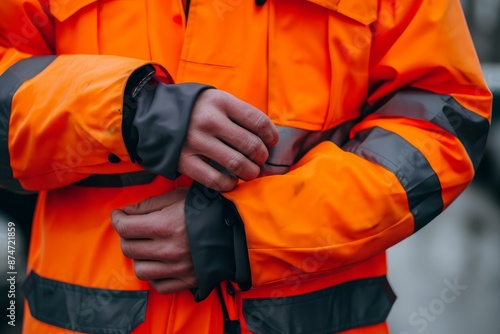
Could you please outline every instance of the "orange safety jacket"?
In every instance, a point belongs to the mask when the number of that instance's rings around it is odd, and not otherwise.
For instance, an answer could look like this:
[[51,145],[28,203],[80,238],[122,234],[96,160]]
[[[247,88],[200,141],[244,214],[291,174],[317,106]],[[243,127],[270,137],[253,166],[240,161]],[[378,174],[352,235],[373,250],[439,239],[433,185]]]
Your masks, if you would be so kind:
[[[456,198],[471,180],[482,155],[489,126],[491,102],[458,0],[267,0],[193,0],[185,13],[182,0],[1,0],[0,9],[0,186],[13,191],[39,191],[30,247],[28,277],[24,286],[27,302],[23,333],[68,333],[72,332],[153,334],[232,333],[388,333],[385,319],[395,298],[386,280],[385,250],[423,227]],[[215,289],[204,284],[215,256],[202,248],[192,250],[199,285],[195,300],[190,290],[163,296],[135,277],[132,261],[122,255],[119,238],[110,224],[110,211],[191,183],[184,176],[173,180],[147,173],[130,156],[121,133],[126,84],[133,73],[145,68],[168,84],[197,81],[226,91],[264,111],[280,129],[280,140],[263,169],[266,175],[216,197],[234,210],[217,226],[230,246],[232,279],[222,279]],[[193,210],[204,211],[210,190],[194,188]]]

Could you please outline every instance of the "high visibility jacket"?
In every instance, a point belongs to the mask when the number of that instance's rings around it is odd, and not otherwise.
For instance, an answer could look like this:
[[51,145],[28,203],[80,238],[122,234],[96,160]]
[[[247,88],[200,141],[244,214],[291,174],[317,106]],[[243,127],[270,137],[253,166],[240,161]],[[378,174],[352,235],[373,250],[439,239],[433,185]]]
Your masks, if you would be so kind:
[[[187,17],[181,0],[1,0],[0,9],[0,186],[15,191],[39,191],[39,197],[32,230],[27,280],[24,286],[27,299],[24,333],[172,333],[181,334],[204,333],[387,333],[385,319],[395,298],[386,280],[385,249],[416,232],[448,206],[469,183],[482,155],[489,126],[491,102],[458,0],[267,0],[191,0]],[[135,277],[132,261],[122,256],[119,238],[110,224],[110,211],[191,183],[183,176],[174,181],[148,174],[129,157],[121,133],[125,86],[131,74],[149,64],[161,65],[171,74],[171,83],[200,82],[226,91],[266,112],[279,128],[280,140],[263,169],[266,176],[239,185],[222,196],[236,208],[240,224],[227,224],[228,231],[244,231],[244,240],[234,239],[234,251],[247,256],[251,289],[244,291],[233,281],[225,280],[202,301],[196,303],[190,290],[163,296]],[[201,259],[193,255],[199,282],[215,258]],[[244,266],[235,255],[233,266],[237,272]]]

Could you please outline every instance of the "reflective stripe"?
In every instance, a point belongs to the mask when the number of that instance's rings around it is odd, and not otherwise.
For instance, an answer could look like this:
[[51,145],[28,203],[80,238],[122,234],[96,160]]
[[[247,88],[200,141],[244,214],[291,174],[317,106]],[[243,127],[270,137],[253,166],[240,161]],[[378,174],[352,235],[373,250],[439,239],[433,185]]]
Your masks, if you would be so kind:
[[440,213],[443,209],[443,203],[439,178],[425,157],[420,151],[399,135],[381,128],[376,127],[371,129],[360,132],[357,136],[346,144],[343,149],[384,167],[394,173],[407,193],[410,210],[414,218],[415,223],[414,232],[419,230]]
[[157,175],[151,173],[146,171],[141,171],[139,172],[135,172],[120,174],[94,174],[87,178],[77,182],[74,185],[85,187],[122,187],[140,185],[149,184],[155,179]]
[[430,122],[438,126],[452,134],[460,140],[465,148],[470,158],[475,169],[477,169],[485,147],[489,128],[489,123],[487,119],[465,108],[451,96],[437,94],[420,90],[407,90],[399,92],[395,95],[385,104],[376,110],[375,114],[414,118]]
[[56,56],[48,56],[44,57],[33,57],[22,60],[9,67],[0,77],[0,187],[13,191],[24,192],[24,190],[18,181],[14,179],[12,170],[10,164],[10,157],[8,140],[9,134],[9,127],[12,105],[12,101],[15,94],[24,82],[34,77],[42,71],[51,63],[55,60]]
[[277,126],[279,133],[280,139],[277,145],[269,150],[269,157],[263,168],[263,175],[285,174],[290,168],[294,164],[313,147],[324,141],[331,141],[340,146],[347,141],[349,132],[354,125],[358,120],[350,120],[334,128],[324,131],[312,131],[289,127],[281,126]]
[[131,291],[98,289],[85,287],[44,278],[32,271],[27,278],[23,286],[24,293],[27,298],[31,315],[37,320],[55,326],[75,331],[99,334],[124,334],[129,333],[145,320],[148,291]]
[[256,334],[281,334],[285,333],[304,334],[330,334],[347,330],[381,323],[385,321],[396,298],[385,276],[351,281],[325,289],[301,295],[288,297],[257,299],[243,299],[243,313],[249,330]]

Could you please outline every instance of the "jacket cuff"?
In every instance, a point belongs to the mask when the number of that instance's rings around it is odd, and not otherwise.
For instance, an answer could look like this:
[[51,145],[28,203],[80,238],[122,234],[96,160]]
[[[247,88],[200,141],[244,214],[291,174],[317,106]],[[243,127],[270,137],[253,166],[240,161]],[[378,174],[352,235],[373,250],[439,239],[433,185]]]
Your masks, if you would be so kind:
[[251,275],[245,231],[241,218],[234,204],[219,193],[194,181],[187,195],[185,206],[186,225],[198,287],[192,290],[197,302],[204,300],[219,283],[225,280],[236,282],[241,290],[248,290],[251,286]]
[[215,87],[195,83],[175,84],[165,69],[157,65],[148,64],[136,70],[130,77],[127,83],[124,96],[122,131],[126,148],[133,162],[137,162],[148,171],[168,178],[172,180],[179,176],[177,169],[181,151],[186,135],[192,110],[197,99],[203,90]]

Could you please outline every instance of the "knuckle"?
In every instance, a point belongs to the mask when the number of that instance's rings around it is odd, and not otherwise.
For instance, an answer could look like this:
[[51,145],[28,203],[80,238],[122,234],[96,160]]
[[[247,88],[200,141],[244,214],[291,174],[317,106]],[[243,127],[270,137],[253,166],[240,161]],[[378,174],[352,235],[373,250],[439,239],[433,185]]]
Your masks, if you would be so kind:
[[207,89],[203,91],[198,98],[198,101],[202,101],[204,104],[213,102],[220,94],[220,91],[216,89]]
[[150,282],[151,286],[159,293],[162,294],[166,294],[170,292],[164,285],[165,284],[161,284],[161,281],[154,281],[154,280]]
[[119,224],[116,229],[117,233],[123,238],[127,238],[128,236],[128,231],[127,227],[122,224]]
[[197,284],[197,280],[193,272],[192,276],[189,277],[186,281],[187,284],[191,287],[195,287],[199,284]]
[[115,231],[121,236],[122,236],[123,230],[124,229],[121,218],[119,216],[116,216],[112,217],[112,225]]
[[177,268],[176,268],[178,273],[183,276],[188,275],[188,276],[194,272],[194,269],[192,263],[188,261],[184,261],[181,263],[179,263]]
[[259,112],[256,116],[254,123],[256,127],[258,130],[259,131],[265,130],[270,124],[270,122],[268,116],[261,112]]
[[121,242],[121,246],[122,252],[124,256],[130,259],[133,259],[135,254],[133,247],[126,241],[122,239]]
[[210,100],[213,104],[218,106],[225,105],[229,104],[230,100],[232,97],[232,95],[224,91],[218,90],[212,90],[210,93],[209,97],[211,98]]
[[211,112],[212,108],[204,108],[198,113],[196,121],[199,128],[203,130],[208,130],[212,129],[216,125],[214,121],[213,112]]
[[152,230],[152,234],[155,236],[162,237],[167,236],[170,234],[169,231],[169,225],[164,222],[163,220],[158,220],[151,228]]
[[160,260],[165,262],[169,262],[175,259],[175,251],[173,251],[171,247],[162,247],[162,248],[158,250],[157,257]]
[[134,264],[134,271],[137,278],[144,281],[149,280],[150,278],[147,272],[141,264],[141,263],[136,261]]
[[262,143],[260,139],[258,137],[252,136],[246,143],[246,148],[247,156],[252,160],[258,156],[262,155]]
[[209,127],[209,126],[205,125],[206,128],[205,128],[200,131],[191,131],[188,135],[189,139],[188,137],[189,142],[185,142],[190,151],[194,153],[198,153],[203,152],[203,148],[206,146],[207,136],[207,131]]
[[221,177],[218,173],[213,172],[209,172],[205,174],[203,183],[209,188],[217,190],[220,190],[222,184]]
[[150,205],[150,201],[146,200],[145,200],[136,204],[135,207],[136,211],[142,212],[145,211],[149,210]]
[[155,280],[151,280],[150,283],[150,284],[157,292],[161,293],[159,287],[160,289],[160,284],[156,281]]
[[245,161],[244,157],[241,154],[237,153],[229,157],[227,163],[227,168],[234,173],[238,174],[244,169],[245,165]]
[[185,152],[181,152],[181,156],[179,160],[178,167],[178,171],[183,174],[186,174],[191,175],[192,172],[193,174],[193,166],[195,166],[197,162],[195,156],[190,153],[186,152],[191,150],[182,150]]
[[129,229],[127,225],[120,221],[116,223],[115,230],[120,237],[124,239],[127,239],[129,236]]

